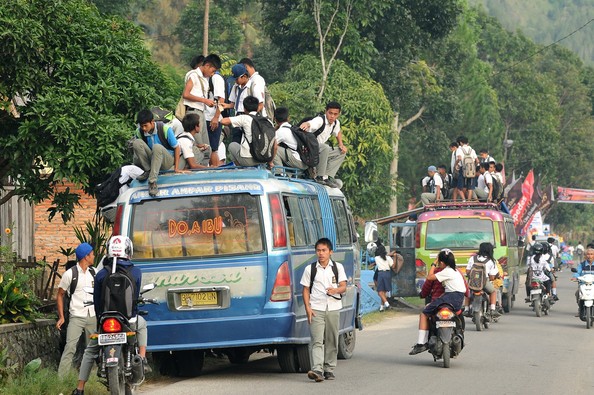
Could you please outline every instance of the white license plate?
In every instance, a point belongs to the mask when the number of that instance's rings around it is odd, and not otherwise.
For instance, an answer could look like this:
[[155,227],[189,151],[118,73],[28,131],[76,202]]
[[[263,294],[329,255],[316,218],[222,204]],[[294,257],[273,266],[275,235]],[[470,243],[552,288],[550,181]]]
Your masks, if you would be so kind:
[[436,321],[436,328],[454,327],[455,327],[455,322],[451,321]]
[[98,339],[98,344],[100,345],[123,344],[127,342],[127,336],[125,332],[120,332],[122,333],[99,334]]
[[542,289],[534,289],[530,291],[531,296],[533,294],[540,294],[542,293]]

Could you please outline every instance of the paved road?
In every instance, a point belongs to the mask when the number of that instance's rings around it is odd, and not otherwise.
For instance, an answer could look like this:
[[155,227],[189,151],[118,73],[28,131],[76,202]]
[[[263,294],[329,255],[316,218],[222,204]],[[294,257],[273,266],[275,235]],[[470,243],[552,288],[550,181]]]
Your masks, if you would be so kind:
[[245,366],[234,366],[224,363],[206,370],[201,377],[170,383],[144,384],[140,391],[142,395],[225,394],[294,394],[331,392],[344,394],[348,393],[451,394],[594,394],[594,329],[587,330],[584,323],[575,316],[577,310],[574,298],[575,284],[569,281],[570,271],[565,271],[560,274],[558,292],[561,300],[554,305],[550,315],[537,318],[523,301],[524,293],[520,294],[514,310],[486,331],[476,332],[467,318],[466,346],[461,355],[452,361],[450,369],[444,369],[427,353],[410,357],[408,353],[417,336],[417,315],[402,313],[359,332],[354,358],[340,362],[336,370],[337,380],[333,382],[313,383],[303,374],[281,374],[276,358],[255,354]]

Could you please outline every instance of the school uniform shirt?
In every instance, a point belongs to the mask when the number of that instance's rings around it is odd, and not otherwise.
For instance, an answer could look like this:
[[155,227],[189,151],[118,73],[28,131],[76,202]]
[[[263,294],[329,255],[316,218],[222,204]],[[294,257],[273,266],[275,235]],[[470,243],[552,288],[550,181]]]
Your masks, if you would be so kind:
[[393,260],[390,256],[386,256],[386,259],[384,259],[380,256],[376,256],[375,259],[376,266],[379,272],[380,271],[389,271],[391,268],[393,264]]
[[[484,264],[485,269],[485,273],[490,276],[495,276],[498,274],[498,270],[494,261],[488,258],[485,262],[486,257],[480,257],[483,259],[479,260]],[[466,269],[466,273],[469,273],[477,258],[476,256],[471,256],[468,261],[468,263]]]
[[432,185],[430,185],[431,176],[426,176],[422,181],[422,187],[430,186],[429,193],[436,193],[436,186],[440,188],[440,190],[443,186],[443,181],[440,175],[436,172],[432,177],[433,181]]
[[[195,138],[191,133],[183,131],[178,137],[178,142],[180,146],[182,158],[186,159],[195,157],[193,149],[195,142]],[[185,138],[179,138],[183,136]]]
[[[212,100],[219,98],[224,101],[225,95],[225,80],[220,74],[216,73],[210,77],[213,87],[213,91],[208,93],[208,98]],[[214,118],[217,108],[216,106],[211,107],[205,106],[204,113],[206,121],[210,121]],[[223,117],[219,116],[219,121]]]
[[456,151],[456,158],[460,157],[461,161],[459,166],[463,166],[463,161],[465,155],[464,152],[465,150],[467,153],[470,148],[470,155],[475,163],[476,163],[477,156],[475,150],[469,145],[464,145],[459,147],[458,147]]
[[453,151],[452,151],[451,155],[450,170],[453,173],[455,173],[455,168],[457,157],[456,159],[457,149]]
[[317,137],[319,144],[325,144],[333,133],[336,137],[340,132],[340,123],[338,119],[332,124],[329,124],[325,115],[323,117],[317,116],[310,120],[309,123],[310,127],[308,131],[312,133],[316,131],[323,125],[325,125],[325,127],[321,133]]
[[301,161],[300,155],[297,151],[297,142],[291,130],[291,124],[287,122],[283,122],[277,130],[275,135],[277,143],[278,144],[284,143],[292,152],[291,153],[297,160]]
[[[249,79],[248,83],[249,89],[248,91],[249,95],[256,97],[260,103],[264,103],[265,99],[265,80],[258,72],[254,72]],[[267,116],[266,110],[264,106],[261,111],[261,115],[266,118]]]
[[[153,130],[148,133],[143,133],[147,140],[147,144],[152,151],[152,149],[154,144],[159,144],[163,145],[158,136],[156,121],[155,126]],[[163,131],[166,137],[167,141],[172,148],[175,148],[179,145],[175,137],[173,129],[166,124],[163,124]],[[167,150],[173,157],[174,154],[174,150]]]
[[[95,317],[95,309],[92,303],[86,307],[84,303],[93,302],[93,295],[84,291],[83,287],[94,287],[94,278],[88,267],[85,273],[78,263],[77,263],[74,270],[78,270],[78,280],[74,292],[71,297],[69,312],[72,317]],[[73,276],[73,272],[71,269],[64,272],[59,284],[59,288],[61,288],[67,293],[69,292]]]
[[258,112],[250,112],[249,115],[243,114],[233,117],[229,118],[233,127],[238,128],[243,128],[243,133],[241,143],[240,156],[247,158],[252,158],[250,150],[250,144],[252,140],[252,123],[253,119],[250,115],[256,115]]
[[234,107],[236,114],[244,112],[243,100],[249,95],[250,85],[251,83],[249,79],[248,82],[243,87],[237,84],[232,87],[229,97],[229,102],[234,103]]
[[[316,264],[316,274],[310,294],[310,306],[313,310],[324,311],[335,311],[342,309],[342,301],[337,299],[332,296],[327,295],[326,289],[332,287],[337,288],[340,283],[347,280],[343,265],[337,262],[331,260],[324,269],[318,261]],[[300,284],[305,287],[310,287],[311,265],[308,264],[305,268],[301,279]],[[336,281],[331,265],[337,264],[338,274],[338,278]]]
[[479,175],[477,182],[477,187],[478,189],[482,189],[485,193],[489,194],[489,189],[488,184],[493,184],[493,182],[491,174],[487,172],[483,173],[485,174]]
[[[204,77],[202,72],[199,67],[186,73],[185,80],[186,84],[189,79],[193,80],[192,81],[193,85],[190,93],[195,96],[202,98],[208,98],[208,80]],[[184,99],[184,105],[202,111],[207,107],[204,103]]]
[[463,276],[459,271],[455,270],[448,266],[447,265],[444,269],[439,272],[435,273],[437,280],[441,282],[444,287],[446,293],[453,292],[457,292],[466,293],[466,287]]
[[[118,180],[121,185],[122,185],[119,190],[119,195],[123,194],[127,190],[130,188],[128,182],[131,179],[135,179],[145,171],[143,169],[135,165],[126,165],[121,167],[121,174]],[[117,199],[103,207],[103,209],[110,207],[115,207],[116,205]]]

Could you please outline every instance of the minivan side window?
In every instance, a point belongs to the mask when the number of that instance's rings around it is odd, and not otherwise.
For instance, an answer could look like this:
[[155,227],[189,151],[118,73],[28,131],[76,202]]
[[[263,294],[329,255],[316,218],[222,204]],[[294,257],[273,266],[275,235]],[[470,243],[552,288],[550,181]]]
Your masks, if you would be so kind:
[[320,222],[321,214],[320,204],[317,198],[309,196],[300,196],[284,195],[283,200],[286,213],[290,244],[293,247],[299,247],[312,246],[321,236]]
[[337,245],[348,245],[352,243],[352,233],[349,224],[349,219],[344,200],[335,199],[331,199],[331,203],[334,216],[336,229],[336,239]]

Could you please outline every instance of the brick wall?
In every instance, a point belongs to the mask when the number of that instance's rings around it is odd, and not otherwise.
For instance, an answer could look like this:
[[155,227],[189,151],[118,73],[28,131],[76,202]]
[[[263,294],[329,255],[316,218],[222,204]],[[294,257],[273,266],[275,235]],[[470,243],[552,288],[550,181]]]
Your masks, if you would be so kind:
[[[72,192],[82,194],[79,202],[82,207],[77,206],[75,210],[75,214],[72,220],[64,224],[59,214],[54,217],[52,221],[48,221],[48,214],[47,210],[51,205],[51,201],[46,201],[34,207],[34,253],[38,260],[43,259],[44,255],[47,262],[53,262],[58,258],[62,264],[66,261],[66,257],[59,252],[60,247],[67,248],[69,247],[76,248],[79,242],[74,233],[74,227],[81,227],[85,228],[85,221],[92,221],[96,208],[96,200],[92,197],[84,193],[81,188],[71,183],[65,183],[57,188],[58,191],[62,191],[69,187]],[[75,259],[74,255],[69,258]]]

